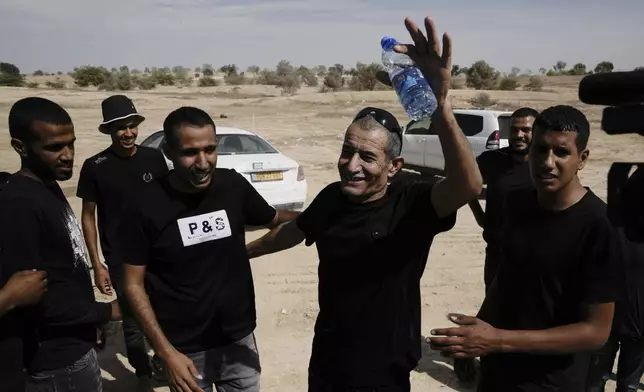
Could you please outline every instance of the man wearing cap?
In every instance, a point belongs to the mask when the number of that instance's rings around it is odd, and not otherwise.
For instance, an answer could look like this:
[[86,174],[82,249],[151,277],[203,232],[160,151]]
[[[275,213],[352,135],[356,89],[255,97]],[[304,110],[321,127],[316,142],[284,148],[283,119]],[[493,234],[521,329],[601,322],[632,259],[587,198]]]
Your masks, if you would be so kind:
[[[143,334],[137,324],[123,295],[123,279],[122,266],[112,261],[111,254],[123,205],[143,186],[168,172],[168,167],[161,152],[152,148],[136,145],[138,126],[146,119],[137,112],[132,100],[123,95],[112,95],[102,102],[103,121],[99,126],[99,132],[111,136],[111,146],[84,161],[81,171],[76,195],[83,200],[82,209],[82,226],[94,272],[96,287],[104,294],[111,296],[113,287],[124,314],[123,321],[123,329],[128,360],[135,370],[138,378],[146,382],[152,374]],[[104,261],[100,258],[97,240],[97,225]],[[96,222],[96,211],[98,211],[98,222]]]

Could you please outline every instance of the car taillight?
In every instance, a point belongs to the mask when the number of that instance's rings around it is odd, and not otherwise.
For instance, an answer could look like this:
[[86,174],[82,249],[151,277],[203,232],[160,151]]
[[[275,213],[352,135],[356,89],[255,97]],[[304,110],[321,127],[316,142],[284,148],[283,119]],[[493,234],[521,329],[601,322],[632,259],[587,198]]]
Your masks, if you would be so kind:
[[500,146],[500,133],[498,130],[491,133],[486,143],[486,149],[490,150],[493,149],[498,149]]
[[304,167],[300,166],[298,167],[297,180],[297,181],[301,181],[305,180],[305,176],[304,173],[303,168]]

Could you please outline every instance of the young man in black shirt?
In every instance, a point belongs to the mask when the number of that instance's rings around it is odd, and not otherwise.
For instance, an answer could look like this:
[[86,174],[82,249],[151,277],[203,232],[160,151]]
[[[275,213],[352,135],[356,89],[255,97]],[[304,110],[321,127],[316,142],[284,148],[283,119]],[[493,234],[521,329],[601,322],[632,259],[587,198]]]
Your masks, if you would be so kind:
[[429,41],[410,19],[405,23],[416,45],[399,45],[396,50],[408,53],[420,67],[437,97],[438,106],[432,117],[432,126],[436,127],[445,156],[447,177],[434,184],[427,181],[389,181],[402,167],[400,127],[394,116],[381,109],[367,108],[360,111],[347,130],[338,163],[340,181],[324,188],[295,222],[284,224],[247,246],[250,257],[256,257],[292,247],[305,240],[306,245],[316,244],[319,256],[319,314],[317,319],[309,368],[309,392],[364,391],[410,391],[410,373],[417,365],[421,355],[420,283],[433,239],[437,234],[450,230],[455,223],[457,210],[481,192],[482,180],[468,142],[458,125],[447,97],[451,73],[451,43],[448,35],[443,36],[443,50],[441,55],[433,22],[428,17],[425,21]]
[[[2,263],[0,261],[0,358],[2,358],[2,366],[0,366],[0,391],[7,392],[24,392],[25,385],[22,337],[22,325],[16,312],[21,308],[37,304],[46,289],[47,282],[46,277],[46,272],[26,270],[17,272],[10,276],[5,276]],[[0,260],[3,255],[0,249]]]
[[496,150],[486,151],[477,157],[477,162],[484,182],[487,186],[486,195],[486,208],[484,213],[477,198],[468,203],[478,223],[483,229],[483,237],[487,245],[484,267],[484,280],[486,291],[491,284],[500,263],[501,255],[499,232],[503,220],[502,211],[503,202],[508,194],[518,189],[534,187],[529,172],[528,153],[532,137],[533,124],[539,113],[531,108],[524,107],[513,112],[510,121],[509,146]]
[[[113,244],[116,240],[119,221],[124,205],[132,199],[143,186],[169,172],[162,153],[154,149],[137,145],[138,126],[146,119],[137,112],[132,100],[123,95],[112,95],[102,102],[103,121],[99,127],[99,132],[111,136],[111,146],[84,161],[81,171],[76,195],[83,200],[82,209],[82,226],[94,272],[96,287],[104,294],[111,296],[113,286],[123,314],[123,330],[128,360],[135,370],[136,375],[143,382],[149,381],[152,372],[143,333],[139,328],[124,296],[123,267],[112,259]],[[98,230],[105,266],[101,260],[98,249],[96,212],[98,210]]]
[[98,391],[102,389],[100,372],[94,347],[97,339],[97,328],[112,320],[120,320],[120,311],[117,302],[101,303],[95,301],[82,232],[68,202],[56,181],[65,181],[72,177],[75,139],[72,120],[64,109],[52,101],[35,97],[18,100],[9,111],[9,127],[12,146],[21,158],[21,170],[9,178],[0,191],[0,239],[2,274],[8,277],[17,271],[37,269],[47,272],[48,289],[39,303],[21,311],[25,333],[29,334],[29,340],[25,340],[25,352],[28,375],[27,391]]
[[171,386],[179,391],[212,391],[214,383],[219,391],[259,391],[260,363],[254,335],[256,320],[253,281],[245,244],[245,226],[271,226],[296,217],[297,213],[277,211],[266,202],[246,179],[234,170],[216,168],[217,157],[216,130],[213,120],[205,111],[192,107],[182,107],[169,114],[163,125],[166,141],[166,154],[173,161],[174,171],[154,181],[141,191],[123,214],[116,243],[116,257],[125,264],[126,295],[149,341],[164,363]]
[[536,189],[518,191],[508,196],[505,206],[503,228],[501,232],[503,261],[477,316],[451,315],[450,319],[460,327],[435,329],[429,339],[433,348],[455,358],[482,357],[478,391],[557,391],[580,392],[585,390],[591,352],[603,346],[609,335],[622,265],[620,245],[606,214],[606,204],[589,189],[580,183],[578,172],[584,168],[588,157],[589,124],[584,114],[571,106],[554,106],[543,111],[535,122],[529,156],[531,176]]

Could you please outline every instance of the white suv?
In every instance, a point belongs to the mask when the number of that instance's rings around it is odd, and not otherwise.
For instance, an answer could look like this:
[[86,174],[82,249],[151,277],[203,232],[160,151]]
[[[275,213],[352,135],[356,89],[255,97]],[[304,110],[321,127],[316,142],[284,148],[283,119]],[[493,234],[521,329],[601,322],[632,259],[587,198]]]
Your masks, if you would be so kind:
[[[483,110],[479,109],[455,109],[454,114],[460,127],[469,141],[473,151],[477,157],[486,150],[502,148],[508,145],[509,127],[512,112]],[[419,121],[412,121],[403,128],[403,138],[402,155],[405,161],[405,167],[420,171],[430,171],[440,174],[444,173],[444,157],[438,135],[431,125],[431,120],[427,118]]]

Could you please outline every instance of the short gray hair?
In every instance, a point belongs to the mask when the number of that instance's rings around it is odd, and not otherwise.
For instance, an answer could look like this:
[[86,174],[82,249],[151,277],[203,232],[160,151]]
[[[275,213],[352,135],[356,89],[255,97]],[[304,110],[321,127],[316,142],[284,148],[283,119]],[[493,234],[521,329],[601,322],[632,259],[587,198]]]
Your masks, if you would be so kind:
[[388,158],[391,159],[401,156],[402,144],[401,135],[395,132],[390,131],[379,123],[375,118],[370,115],[366,115],[356,120],[353,124],[357,125],[361,129],[368,131],[382,130],[386,132],[388,141],[386,152]]

